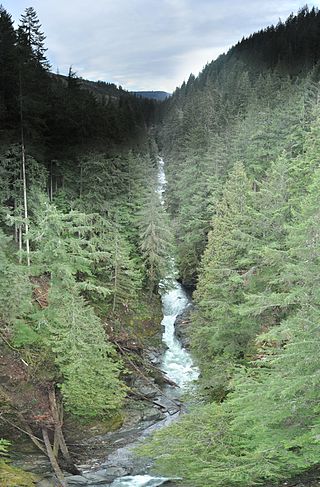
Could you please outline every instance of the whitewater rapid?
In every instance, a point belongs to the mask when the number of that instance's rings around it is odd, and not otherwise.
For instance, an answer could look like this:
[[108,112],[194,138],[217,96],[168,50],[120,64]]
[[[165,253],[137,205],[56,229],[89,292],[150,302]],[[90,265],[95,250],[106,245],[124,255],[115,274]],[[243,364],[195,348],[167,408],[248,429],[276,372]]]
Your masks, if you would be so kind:
[[[171,269],[170,273],[160,284],[160,292],[162,304],[163,317],[162,324],[164,330],[162,338],[167,347],[163,357],[161,368],[168,378],[178,385],[182,392],[187,389],[190,384],[198,378],[199,374],[198,368],[194,366],[192,359],[188,351],[183,348],[180,342],[175,335],[175,329],[174,325],[177,317],[185,311],[190,305],[190,300],[180,283],[175,278],[176,272],[174,259],[171,256]],[[161,485],[169,480],[162,477],[153,477],[148,475],[124,476],[117,479],[111,484],[111,487],[156,487]],[[159,157],[158,174],[158,184],[157,191],[161,204],[164,205],[164,197],[166,182],[164,167],[164,160]]]

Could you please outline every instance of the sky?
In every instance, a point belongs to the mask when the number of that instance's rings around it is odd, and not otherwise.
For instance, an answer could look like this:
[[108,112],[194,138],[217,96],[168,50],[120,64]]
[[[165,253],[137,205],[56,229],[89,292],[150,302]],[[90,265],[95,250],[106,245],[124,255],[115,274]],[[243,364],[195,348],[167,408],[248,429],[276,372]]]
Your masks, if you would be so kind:
[[[304,0],[296,1],[274,0],[98,0],[17,0],[0,0],[16,22],[26,8],[32,6],[36,10],[46,37],[47,56],[52,64],[52,70],[67,74],[70,66],[80,76],[87,79],[112,82],[130,91],[143,90],[160,90],[171,92],[192,74],[197,75],[206,64],[228,50],[234,44],[243,37],[286,18],[305,4]],[[320,2],[309,3],[309,7],[320,6]]]

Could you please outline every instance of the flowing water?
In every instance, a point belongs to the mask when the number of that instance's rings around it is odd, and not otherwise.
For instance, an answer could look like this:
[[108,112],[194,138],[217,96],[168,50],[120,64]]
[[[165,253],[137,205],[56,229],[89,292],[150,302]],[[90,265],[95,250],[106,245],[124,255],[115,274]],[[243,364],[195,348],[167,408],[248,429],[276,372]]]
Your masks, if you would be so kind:
[[[161,367],[168,377],[179,386],[180,391],[186,390],[188,385],[198,378],[199,373],[197,368],[193,364],[192,359],[188,351],[183,348],[175,335],[175,330],[174,326],[177,316],[184,312],[190,304],[190,300],[181,285],[174,279],[175,271],[175,265],[173,257],[170,275],[161,283],[163,290],[161,293],[163,316],[162,325],[164,330],[162,339],[168,348],[164,354]],[[137,475],[118,478],[112,483],[112,487],[153,487],[160,486],[169,479],[153,477],[146,475]],[[163,159],[159,157],[158,174],[158,186],[157,191],[162,205],[164,205],[164,197],[166,182]],[[173,420],[169,418],[163,422],[163,426]],[[170,284],[170,290],[166,291],[166,284]],[[148,430],[144,436],[151,433]],[[155,429],[160,427],[156,424]]]
[[[176,338],[174,325],[177,317],[185,311],[191,303],[181,284],[176,281],[174,277],[175,273],[175,263],[173,258],[171,264],[171,274],[164,280],[171,284],[173,288],[168,291],[161,294],[163,314],[162,326],[164,327],[163,340],[168,348],[163,358],[162,367],[163,371],[181,388],[186,387],[191,382],[197,379],[199,374],[198,370],[194,365],[190,355],[181,345],[178,339]],[[159,157],[158,176],[158,186],[157,191],[162,205],[164,205],[164,197],[166,182],[163,159]]]
[[[157,404],[162,404],[167,411],[165,418],[145,427],[137,428],[131,432],[127,430],[129,441],[126,441],[126,435],[119,433],[119,438],[115,440],[123,445],[115,449],[106,459],[104,464],[100,459],[92,459],[89,464],[80,467],[83,474],[68,477],[68,485],[72,486],[111,487],[157,487],[172,479],[148,475],[149,467],[144,459],[140,465],[139,460],[134,459],[133,448],[155,431],[168,425],[177,419],[181,411],[181,394],[197,379],[199,374],[198,370],[193,364],[190,354],[181,345],[175,334],[175,319],[186,310],[191,303],[181,284],[175,278],[176,272],[174,259],[171,258],[171,270],[168,276],[160,284],[160,290],[163,314],[162,326],[164,331],[162,338],[167,348],[163,356],[161,367],[169,379],[179,387],[169,386],[164,387],[162,396],[156,398]],[[163,159],[159,158],[158,171],[158,186],[157,190],[161,204],[164,205],[164,195],[166,183]],[[110,484],[107,478],[114,477],[112,473],[116,468],[118,477]],[[48,466],[46,459],[42,471],[47,472]],[[95,441],[109,442],[107,438],[102,438]],[[132,472],[132,475],[126,475],[125,472]],[[26,467],[25,462],[19,466]]]
[[[130,433],[128,443],[119,433],[120,446],[109,455],[104,464],[98,459],[92,459],[89,465],[85,465],[82,469],[82,476],[74,476],[68,477],[68,485],[76,487],[85,485],[95,487],[103,486],[116,487],[157,487],[173,479],[148,475],[149,465],[143,460],[141,464],[134,459],[133,450],[138,444],[155,431],[168,425],[179,417],[181,410],[181,396],[199,375],[198,369],[194,366],[190,354],[183,347],[175,335],[175,319],[186,310],[191,303],[188,296],[179,282],[175,279],[176,271],[174,259],[170,257],[171,269],[168,275],[159,285],[162,304],[163,318],[162,322],[163,332],[162,339],[167,348],[162,359],[161,368],[168,378],[178,386],[167,386],[163,388],[163,395],[155,399],[158,404],[162,404],[167,411],[165,418],[133,432],[134,436]],[[158,184],[157,191],[161,204],[164,205],[164,197],[166,182],[163,159],[159,157],[158,174]],[[111,472],[115,469],[118,471],[119,476],[110,484],[106,478],[110,476],[114,478]],[[125,472],[132,472],[132,475],[125,475]]]
[[177,317],[189,306],[190,302],[185,292],[179,283],[175,281],[174,288],[162,296],[162,300],[164,317],[161,324],[164,326],[163,340],[168,348],[164,355],[162,363],[162,369],[170,379],[171,379],[182,389],[198,378],[199,373],[197,369],[194,365],[190,354],[181,345],[180,341],[176,338],[174,325]]

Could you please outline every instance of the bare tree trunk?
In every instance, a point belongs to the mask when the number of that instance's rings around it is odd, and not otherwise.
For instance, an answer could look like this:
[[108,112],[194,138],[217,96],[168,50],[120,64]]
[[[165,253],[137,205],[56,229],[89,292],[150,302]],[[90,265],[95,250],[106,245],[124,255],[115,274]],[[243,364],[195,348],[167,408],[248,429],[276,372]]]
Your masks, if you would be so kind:
[[62,411],[60,412],[57,404],[55,392],[52,388],[49,392],[49,399],[51,410],[55,425],[55,436],[57,436],[57,441],[60,448],[63,456],[67,461],[68,463],[72,463],[71,457],[66,444],[62,430],[62,419],[61,415]]
[[25,228],[25,237],[27,257],[27,265],[30,266],[30,256],[29,233],[28,215],[27,198],[27,194],[26,171],[26,156],[24,140],[23,115],[22,93],[22,89],[21,70],[19,72],[19,80],[20,114],[21,144],[22,166],[23,193],[24,210]]
[[42,433],[46,448],[49,459],[52,467],[59,482],[61,487],[67,487],[67,484],[62,471],[61,470],[56,458],[54,455],[52,447],[49,439],[48,432],[47,428],[43,427],[42,429]]
[[59,449],[59,436],[57,428],[55,428],[54,433],[53,449],[53,453],[56,459],[57,457],[58,459]]
[[21,146],[22,150],[22,162],[23,184],[23,191],[24,209],[25,231],[26,253],[27,251],[27,265],[30,266],[30,254],[29,233],[28,215],[27,198],[27,194],[26,173],[26,167],[25,148],[23,142]]
[[22,261],[22,227],[20,223],[18,229],[19,246],[19,262],[21,265]]
[[113,308],[112,306],[113,312],[114,312],[116,308],[117,295],[118,287],[118,233],[116,233],[115,248],[115,257],[114,276],[114,287],[113,304]]
[[[19,242],[18,229],[18,224],[15,220],[14,231],[14,235],[15,243],[17,244]],[[16,218],[17,208],[17,203],[15,198],[14,200],[14,215]]]
[[36,446],[46,455],[47,455],[47,451],[45,447],[41,443],[39,438],[35,436],[31,428],[22,415],[23,414],[18,413],[17,415],[22,425],[23,429],[23,430],[29,437]]
[[50,168],[50,191],[49,196],[50,202],[52,202],[53,196],[53,163],[51,159]]
[[49,398],[50,406],[55,425],[54,437],[53,453],[56,459],[58,457],[59,449],[61,450],[61,453],[66,463],[66,470],[72,472],[70,473],[79,474],[80,472],[74,464],[66,444],[62,428],[63,422],[63,408],[62,403],[57,405],[57,401],[54,389],[49,389]]
[[83,187],[83,167],[81,162],[80,169],[80,183],[79,194],[79,198],[82,199]]
[[[18,232],[19,244],[19,264],[23,263],[22,262],[22,252],[23,248],[22,235],[22,224],[19,220]],[[19,218],[20,220],[22,216],[21,211],[21,200],[22,198],[21,185],[19,185],[19,200],[18,204],[19,210]],[[20,184],[22,180],[22,169],[20,166]]]

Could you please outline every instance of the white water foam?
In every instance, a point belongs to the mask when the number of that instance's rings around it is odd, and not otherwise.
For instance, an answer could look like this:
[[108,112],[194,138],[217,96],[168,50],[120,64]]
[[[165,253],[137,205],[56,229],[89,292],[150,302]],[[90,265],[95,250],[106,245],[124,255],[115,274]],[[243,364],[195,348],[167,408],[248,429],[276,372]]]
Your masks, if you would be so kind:
[[[187,388],[188,385],[198,378],[199,374],[198,368],[193,365],[193,361],[188,351],[183,348],[175,335],[175,330],[174,326],[176,319],[190,304],[190,300],[180,284],[174,279],[175,271],[175,266],[174,259],[172,259],[172,269],[171,273],[160,285],[160,290],[162,287],[161,297],[163,313],[163,318],[162,323],[164,330],[162,339],[168,348],[164,355],[162,363],[162,369],[168,377],[182,389]],[[123,477],[116,479],[111,485],[111,487],[156,487],[162,485],[170,479],[159,477],[153,477],[146,475],[136,475]],[[161,204],[164,205],[164,196],[166,181],[163,158],[159,158],[158,181],[157,194],[158,192]],[[165,292],[166,283],[170,283],[170,290]]]

